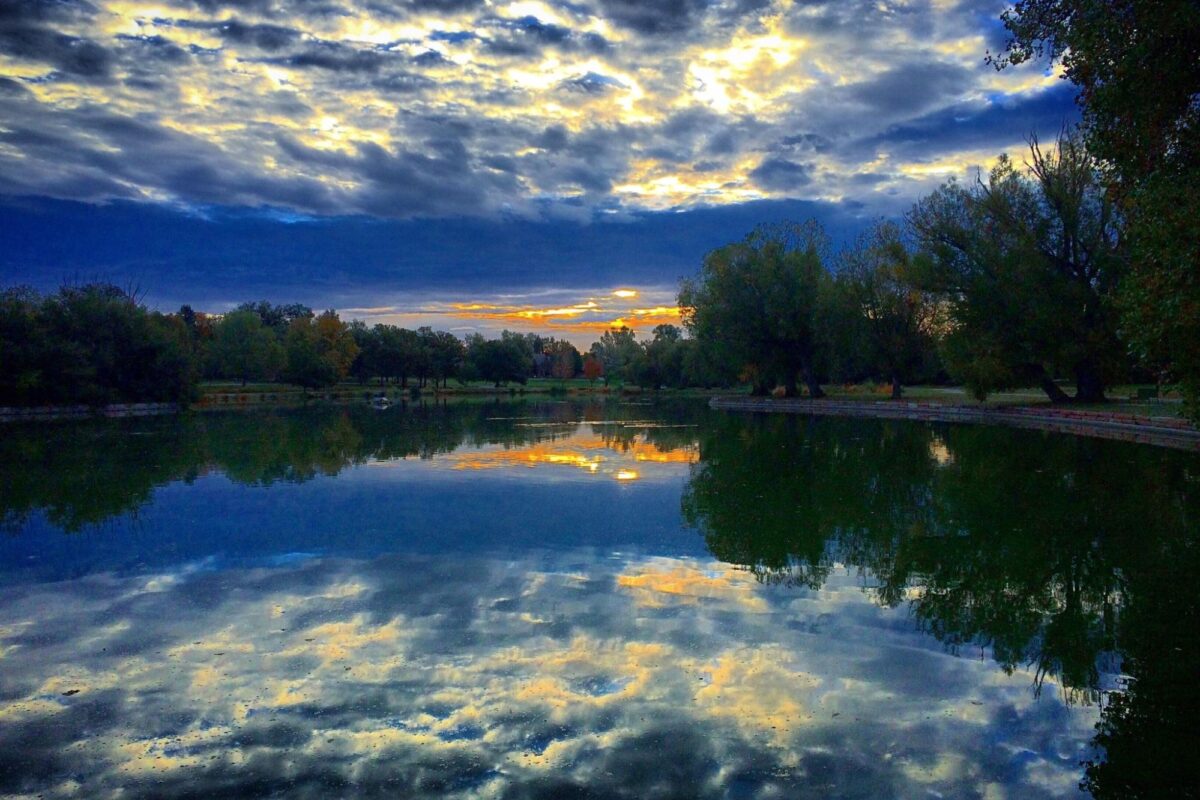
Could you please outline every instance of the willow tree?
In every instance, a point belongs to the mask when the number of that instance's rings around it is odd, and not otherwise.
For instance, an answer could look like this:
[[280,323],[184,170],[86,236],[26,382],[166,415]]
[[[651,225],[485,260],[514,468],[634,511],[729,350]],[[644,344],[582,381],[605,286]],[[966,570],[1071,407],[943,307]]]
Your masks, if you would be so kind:
[[939,319],[939,306],[935,299],[915,286],[910,279],[913,257],[905,243],[899,226],[891,222],[880,222],[858,238],[854,245],[842,252],[839,278],[866,335],[866,357],[872,368],[892,383],[892,399],[901,399],[903,382],[912,380],[933,352]]
[[1200,420],[1200,195],[1195,189],[1200,179],[1200,10],[1195,0],[1021,0],[1002,16],[1010,37],[1004,52],[992,59],[999,68],[1041,57],[1061,59],[1064,76],[1078,87],[1084,135],[1127,222],[1126,230],[1130,270],[1122,286],[1123,335],[1145,364],[1161,369],[1181,383],[1192,419]]
[[1070,375],[1076,384],[1075,401],[1102,401],[1105,385],[1124,369],[1123,350],[1116,336],[1115,292],[1124,264],[1118,255],[1118,219],[1092,159],[1077,135],[1062,136],[1053,149],[1043,150],[1035,138],[1031,140],[1029,161],[1024,171],[1003,155],[988,177],[968,186],[952,181],[918,202],[907,218],[923,254],[912,273],[917,286],[940,296],[950,311],[950,329],[943,345],[948,368],[981,398],[998,389],[1039,384],[1056,403],[1071,399],[1053,380],[1056,375]]
[[678,299],[684,323],[699,344],[714,360],[738,371],[752,381],[754,394],[764,395],[776,384],[782,385],[787,396],[797,395],[797,380],[802,380],[813,397],[825,396],[817,380],[819,311],[831,279],[822,262],[828,240],[817,222],[758,226],[745,240],[718,248],[705,256],[698,278],[683,280]]

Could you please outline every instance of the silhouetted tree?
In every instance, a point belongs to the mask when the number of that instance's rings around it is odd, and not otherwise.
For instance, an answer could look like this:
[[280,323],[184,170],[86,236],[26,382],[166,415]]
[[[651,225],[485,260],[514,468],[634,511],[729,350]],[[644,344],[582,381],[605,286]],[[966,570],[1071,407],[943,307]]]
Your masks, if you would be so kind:
[[743,241],[716,249],[705,257],[699,278],[683,280],[679,297],[684,323],[711,357],[753,377],[755,394],[765,394],[776,381],[784,386],[786,395],[795,396],[798,377],[807,385],[813,398],[824,396],[818,381],[819,338],[818,329],[819,311],[831,280],[821,260],[828,241],[815,220],[803,225],[760,226]]

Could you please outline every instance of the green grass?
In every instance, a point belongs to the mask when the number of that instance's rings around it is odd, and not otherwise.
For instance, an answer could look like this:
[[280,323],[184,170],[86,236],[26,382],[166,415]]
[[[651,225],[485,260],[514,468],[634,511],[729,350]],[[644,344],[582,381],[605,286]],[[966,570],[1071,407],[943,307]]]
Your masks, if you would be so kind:
[[[435,390],[430,385],[419,391],[422,397],[477,397],[569,394],[601,397],[647,394],[664,397],[695,398],[748,393],[748,387],[718,390],[694,389],[665,389],[655,393],[630,385],[614,382],[607,387],[600,381],[590,382],[582,378],[562,380],[550,378],[532,378],[524,385],[512,383],[497,388],[490,382],[477,381],[464,383],[451,380],[446,387]],[[1108,403],[1072,405],[1073,408],[1133,414],[1142,416],[1183,417],[1183,407],[1175,393],[1167,392],[1162,400],[1136,400],[1139,385],[1120,385],[1108,389]],[[249,383],[244,386],[234,381],[209,381],[201,384],[202,396],[220,395],[247,396],[246,400],[260,400],[262,395],[272,395],[267,402],[289,402],[303,399],[306,394],[301,387],[282,383]],[[976,406],[981,405],[963,387],[945,386],[905,386],[903,400],[930,403]],[[411,390],[391,383],[381,386],[374,381],[364,385],[353,382],[343,382],[334,387],[307,393],[318,396],[330,395],[343,400],[359,399],[383,393],[390,398],[410,397]],[[823,386],[829,397],[836,399],[887,401],[890,397],[890,384],[829,385]],[[991,394],[984,405],[991,407],[1049,405],[1049,400],[1039,388],[1032,387]]]

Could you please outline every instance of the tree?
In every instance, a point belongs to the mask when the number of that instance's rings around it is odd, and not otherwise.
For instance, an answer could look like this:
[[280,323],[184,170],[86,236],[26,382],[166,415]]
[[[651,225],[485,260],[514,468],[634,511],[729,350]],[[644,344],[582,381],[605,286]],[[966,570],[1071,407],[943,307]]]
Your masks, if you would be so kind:
[[379,340],[376,330],[368,328],[365,323],[360,320],[354,320],[348,324],[348,329],[353,338],[359,350],[348,372],[361,384],[365,384],[373,377],[379,376],[382,385],[383,378],[379,368]]
[[625,326],[618,328],[611,328],[603,334],[598,342],[593,343],[590,349],[592,356],[601,362],[603,368],[602,375],[606,387],[612,379],[626,380],[631,377],[628,370],[641,353],[634,331]]
[[288,328],[284,341],[286,360],[283,376],[286,381],[308,389],[324,388],[336,384],[338,377],[336,369],[331,361],[323,357],[321,337],[311,319],[297,318],[292,321]]
[[465,356],[464,344],[450,332],[435,332],[426,326],[418,330],[429,358],[430,370],[436,390],[439,379],[444,387],[447,379],[457,374]]
[[29,289],[12,289],[0,293],[0,402],[27,405],[41,403],[81,403],[99,405],[114,402],[153,401],[183,402],[194,397],[196,372],[185,324],[180,318],[148,311],[132,293],[110,284],[89,284],[80,286],[65,286],[56,293],[45,297]]
[[797,378],[804,380],[813,398],[825,396],[818,382],[819,339],[818,334],[819,311],[831,281],[822,261],[828,242],[818,223],[811,221],[802,225],[788,224],[759,227],[743,241],[713,250],[705,257],[699,278],[684,280],[678,297],[685,325],[700,344],[715,360],[752,377],[754,394],[766,394],[776,382],[783,384],[786,396],[796,396]]
[[683,346],[682,331],[674,325],[660,324],[654,328],[652,339],[643,346],[639,359],[635,362],[636,381],[642,386],[656,390],[664,386],[681,387],[685,384],[684,363],[685,350]]
[[375,366],[378,375],[396,380],[403,387],[407,387],[408,377],[417,373],[422,356],[420,338],[416,332],[390,325],[378,324],[372,329],[376,341]]
[[306,389],[321,388],[334,385],[348,374],[350,367],[358,353],[353,335],[346,324],[341,322],[336,313],[330,310],[315,318],[300,316],[294,318],[289,325],[284,342],[286,357],[285,379]]
[[584,376],[590,383],[594,383],[596,379],[603,377],[603,362],[597,357],[590,352],[582,357],[582,369]]
[[0,292],[0,404],[31,405],[40,401],[47,391],[43,380],[45,335],[44,325],[40,312],[42,299],[38,293],[28,287],[14,287]]
[[213,328],[213,337],[207,348],[211,374],[238,380],[244,385],[250,380],[273,380],[284,366],[285,356],[282,344],[271,329],[263,325],[259,316],[251,311],[234,311],[221,318]]
[[543,351],[550,361],[550,375],[561,380],[565,380],[573,378],[583,370],[583,359],[576,347],[566,340],[550,340],[544,346]]
[[1043,56],[1062,59],[1064,77],[1079,86],[1085,136],[1126,219],[1129,272],[1121,291],[1123,334],[1144,363],[1166,370],[1181,382],[1191,418],[1200,421],[1200,235],[1200,103],[1200,17],[1194,0],[1023,0],[1002,16],[1010,35],[1005,52],[992,60],[999,69]]
[[245,302],[236,307],[235,311],[239,312],[248,311],[258,315],[263,325],[272,330],[282,339],[293,321],[300,318],[312,318],[314,314],[313,310],[309,307],[299,303],[293,303],[285,305],[275,305],[265,300],[253,302]]
[[1048,153],[1032,138],[1028,171],[1022,172],[1004,155],[987,178],[967,187],[952,181],[918,202],[907,218],[922,252],[909,271],[918,287],[937,295],[949,309],[950,329],[943,346],[948,368],[981,398],[998,389],[1039,383],[1055,403],[1070,399],[1052,379],[1061,372],[1074,377],[1077,401],[1101,401],[1106,383],[1123,372],[1122,348],[1116,336],[1115,291],[1122,268],[1115,215],[1107,193],[1099,183],[1094,163],[1078,137],[1067,133]]
[[342,322],[334,310],[329,310],[316,317],[314,326],[318,336],[320,353],[331,365],[338,380],[346,377],[358,353],[358,348],[353,335],[347,324]]
[[523,340],[519,338],[510,337],[506,339],[487,340],[480,336],[474,336],[469,341],[466,358],[470,365],[468,374],[493,383],[497,389],[503,383],[513,381],[524,384],[532,366],[532,359]]
[[868,357],[873,367],[891,383],[893,400],[901,398],[903,382],[911,380],[933,348],[933,336],[936,325],[936,303],[927,295],[912,285],[908,278],[912,256],[903,242],[900,227],[890,222],[881,222],[860,237],[853,247],[843,251],[840,275],[867,334]]

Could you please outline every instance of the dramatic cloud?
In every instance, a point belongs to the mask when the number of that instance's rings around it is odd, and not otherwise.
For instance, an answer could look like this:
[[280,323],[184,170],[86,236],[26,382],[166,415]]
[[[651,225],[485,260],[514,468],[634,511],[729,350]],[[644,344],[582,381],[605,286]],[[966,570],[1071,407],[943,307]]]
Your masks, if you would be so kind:
[[[527,330],[546,325],[581,340],[615,318],[647,327],[672,315],[631,316],[633,308],[671,307],[678,277],[693,273],[707,249],[744,237],[759,222],[815,216],[839,242],[877,218],[899,215],[918,196],[952,177],[968,177],[1004,151],[1022,151],[1031,132],[1048,139],[1076,117],[1071,88],[1038,63],[998,73],[982,60],[1003,43],[1000,2],[968,0],[572,0],[165,0],[15,0],[0,5],[0,279],[52,290],[61,280],[100,279],[141,286],[162,309],[186,303],[217,312],[249,297],[299,300],[321,307],[393,307],[398,319],[491,333],[504,324]],[[513,319],[523,311],[580,304],[622,285],[639,289],[654,302],[572,319]],[[455,302],[506,306],[492,318],[450,318]]]
[[152,7],[130,0],[16,0],[0,10],[0,193],[90,201],[121,198],[157,203],[268,207],[309,215],[355,214],[400,219],[458,216],[593,219],[599,214],[733,204],[772,198],[859,203],[877,213],[893,213],[921,190],[1016,146],[1034,128],[1051,135],[1071,113],[1070,97],[1034,65],[997,74],[982,59],[996,43],[998,6],[968,2],[791,2],[787,0],[586,0],[576,3],[524,0],[379,3],[371,0],[178,0]]

